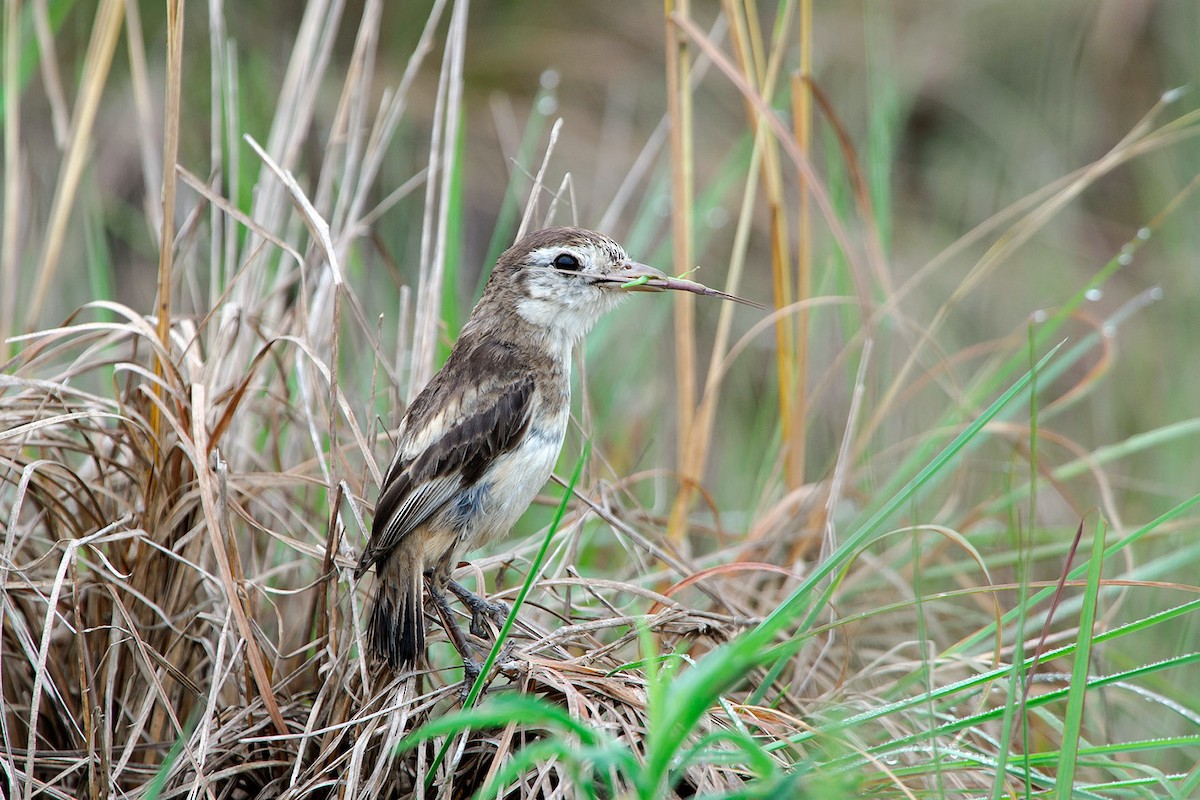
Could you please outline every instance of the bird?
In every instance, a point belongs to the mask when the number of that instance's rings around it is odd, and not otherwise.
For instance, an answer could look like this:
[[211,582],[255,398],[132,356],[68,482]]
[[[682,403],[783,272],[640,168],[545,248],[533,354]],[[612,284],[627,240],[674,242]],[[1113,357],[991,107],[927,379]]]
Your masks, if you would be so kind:
[[601,233],[577,227],[551,227],[526,235],[500,255],[477,303],[444,364],[406,409],[395,438],[395,453],[381,483],[370,535],[353,575],[356,582],[373,566],[375,573],[374,600],[366,630],[369,654],[395,671],[413,669],[426,650],[425,594],[464,663],[464,688],[471,685],[482,669],[454,618],[446,592],[456,595],[470,612],[470,633],[485,637],[487,618],[499,625],[509,613],[506,605],[479,597],[450,578],[462,554],[508,533],[552,473],[567,432],[570,414],[570,375],[572,350],[600,318],[630,293],[676,290],[750,302],[632,261],[619,243]]

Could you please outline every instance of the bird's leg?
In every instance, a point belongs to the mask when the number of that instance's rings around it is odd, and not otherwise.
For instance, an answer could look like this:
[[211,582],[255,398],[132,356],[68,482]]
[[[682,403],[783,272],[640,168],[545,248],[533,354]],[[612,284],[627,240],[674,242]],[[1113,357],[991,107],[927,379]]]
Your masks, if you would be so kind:
[[470,633],[483,639],[488,633],[484,623],[484,616],[491,618],[498,627],[502,625],[509,613],[509,607],[504,603],[485,600],[472,592],[454,580],[449,580],[447,586],[463,603],[471,611]]
[[464,673],[464,682],[459,694],[465,696],[479,675],[482,668],[479,662],[474,658],[469,645],[462,631],[453,618],[453,612],[443,591],[438,587],[435,581],[428,584],[428,589],[444,628],[463,661]]

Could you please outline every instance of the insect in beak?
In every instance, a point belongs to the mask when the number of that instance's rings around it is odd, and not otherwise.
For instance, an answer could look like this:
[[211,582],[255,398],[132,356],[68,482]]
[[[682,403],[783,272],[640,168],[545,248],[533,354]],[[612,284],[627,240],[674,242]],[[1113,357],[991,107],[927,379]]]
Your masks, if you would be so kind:
[[688,292],[728,300],[761,309],[763,306],[755,302],[711,288],[697,282],[681,278],[671,277],[654,268],[637,262],[627,261],[617,270],[603,277],[606,281],[619,283],[619,289],[626,291],[658,292],[671,290]]

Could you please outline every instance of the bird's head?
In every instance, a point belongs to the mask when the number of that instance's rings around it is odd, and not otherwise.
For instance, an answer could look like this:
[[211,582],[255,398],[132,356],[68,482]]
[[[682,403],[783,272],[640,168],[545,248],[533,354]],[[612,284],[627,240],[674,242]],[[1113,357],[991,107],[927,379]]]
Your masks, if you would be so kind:
[[585,335],[602,315],[614,308],[628,292],[622,286],[646,279],[665,277],[661,272],[632,261],[618,243],[601,234],[583,229],[560,227],[535,232],[516,243],[498,262],[495,272],[510,276],[520,291],[514,306],[518,315],[533,326],[544,329],[557,329],[572,343]]
[[630,259],[621,245],[600,233],[575,227],[558,227],[537,231],[523,238],[502,254],[495,267],[475,316],[494,300],[513,310],[526,323],[568,344],[573,344],[585,335],[602,315],[612,309],[631,291],[683,290],[741,300],[693,282],[668,277],[660,271]]

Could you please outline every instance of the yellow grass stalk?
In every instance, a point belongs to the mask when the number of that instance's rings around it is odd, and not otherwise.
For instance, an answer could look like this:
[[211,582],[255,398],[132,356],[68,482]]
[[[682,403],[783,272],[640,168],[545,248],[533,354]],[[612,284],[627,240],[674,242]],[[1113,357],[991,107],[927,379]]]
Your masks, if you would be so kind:
[[[171,297],[174,239],[175,230],[174,215],[176,188],[176,171],[174,167],[178,157],[180,102],[182,76],[183,0],[170,0],[167,9],[167,91],[164,124],[164,138],[161,229],[156,302],[157,324],[156,330],[157,336],[164,349],[169,347],[171,316]],[[155,442],[161,441],[162,421],[156,405],[151,407],[151,421]],[[163,375],[163,365],[156,359],[155,376]],[[161,384],[156,381],[155,390],[161,397]]]
[[[675,272],[679,274],[689,271],[693,264],[694,185],[691,74],[691,59],[687,39],[678,26],[677,19],[687,19],[690,14],[689,0],[665,0],[667,85],[671,166],[673,256]],[[701,479],[700,466],[689,459],[687,435],[693,424],[696,404],[696,359],[694,315],[694,298],[684,293],[678,293],[674,299],[675,321],[675,363],[679,433],[678,440],[678,466],[681,489],[671,513],[667,536],[679,545],[686,535],[686,515],[694,485]]]
[[103,0],[98,8],[82,74],[80,91],[76,106],[65,160],[58,180],[37,272],[37,279],[26,317],[26,329],[34,327],[56,272],[75,199],[93,137],[93,126],[122,25],[124,3],[120,0]]

